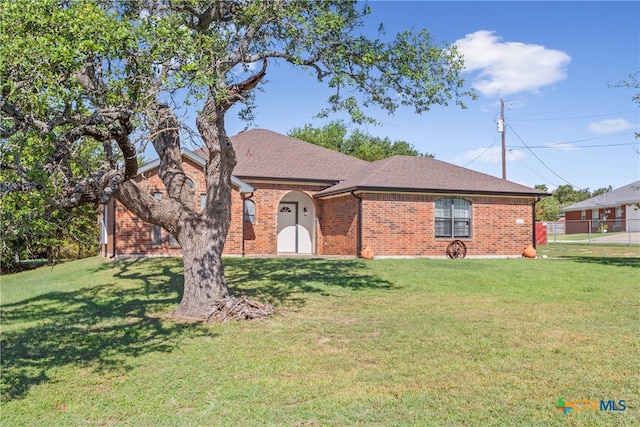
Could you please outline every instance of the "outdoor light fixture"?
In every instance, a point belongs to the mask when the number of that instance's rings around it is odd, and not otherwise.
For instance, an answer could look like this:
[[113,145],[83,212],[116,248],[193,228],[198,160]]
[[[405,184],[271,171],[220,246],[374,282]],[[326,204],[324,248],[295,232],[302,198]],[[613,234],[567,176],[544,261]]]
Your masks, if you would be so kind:
[[304,216],[307,216],[308,215],[308,211],[306,206],[305,208],[304,206],[303,211]]

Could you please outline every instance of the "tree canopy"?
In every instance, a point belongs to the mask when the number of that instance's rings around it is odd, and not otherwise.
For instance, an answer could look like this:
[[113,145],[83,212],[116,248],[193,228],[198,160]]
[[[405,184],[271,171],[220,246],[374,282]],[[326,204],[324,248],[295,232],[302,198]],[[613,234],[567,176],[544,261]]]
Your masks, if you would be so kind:
[[[176,316],[205,317],[212,303],[229,297],[220,257],[230,222],[231,174],[236,162],[233,146],[225,130],[225,116],[232,106],[242,104],[241,117],[249,120],[254,112],[254,90],[263,87],[265,75],[274,63],[285,62],[309,72],[334,91],[321,115],[345,110],[357,124],[368,121],[367,109],[374,106],[393,113],[400,105],[411,106],[420,114],[433,106],[454,103],[464,108],[464,99],[473,99],[475,94],[465,90],[462,77],[463,59],[454,47],[436,43],[427,30],[406,31],[389,38],[383,31],[371,39],[362,29],[370,6],[356,1],[206,0],[0,0],[1,44],[2,48],[0,105],[1,167],[0,191],[4,195],[18,191],[38,190],[47,193],[47,204],[59,208],[106,203],[115,198],[141,219],[169,230],[183,249],[186,287]],[[184,138],[192,138],[205,152],[206,203],[202,211],[195,209],[180,155]],[[158,201],[135,183],[139,157],[148,145],[154,148],[160,161],[158,172],[167,195]],[[195,114],[196,129],[185,132],[185,114]],[[84,161],[88,147],[95,148],[100,155]]]
[[420,156],[433,157],[433,154],[423,153],[419,152],[413,145],[405,141],[392,141],[387,137],[383,138],[375,137],[357,129],[348,134],[348,129],[345,123],[341,121],[333,121],[320,128],[315,128],[309,124],[305,125],[303,128],[295,128],[288,133],[289,136],[365,160],[370,161],[380,160],[395,155]]
[[[588,188],[584,189],[576,189],[570,185],[560,185],[551,193],[551,197],[546,197],[536,204],[536,220],[543,221],[555,221],[559,219],[562,214],[562,208],[596,196],[612,190],[612,186],[605,187],[597,189],[592,192]],[[535,188],[544,191],[548,191],[547,185],[536,185]]]

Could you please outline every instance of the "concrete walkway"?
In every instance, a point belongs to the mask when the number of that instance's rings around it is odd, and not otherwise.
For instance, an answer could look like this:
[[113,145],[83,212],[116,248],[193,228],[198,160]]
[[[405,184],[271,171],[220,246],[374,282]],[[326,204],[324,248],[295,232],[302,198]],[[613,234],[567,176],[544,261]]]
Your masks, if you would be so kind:
[[640,232],[633,232],[629,233],[617,233],[608,235],[607,233],[592,234],[591,239],[579,240],[560,240],[554,241],[552,235],[548,237],[548,243],[604,243],[629,244],[640,244]]

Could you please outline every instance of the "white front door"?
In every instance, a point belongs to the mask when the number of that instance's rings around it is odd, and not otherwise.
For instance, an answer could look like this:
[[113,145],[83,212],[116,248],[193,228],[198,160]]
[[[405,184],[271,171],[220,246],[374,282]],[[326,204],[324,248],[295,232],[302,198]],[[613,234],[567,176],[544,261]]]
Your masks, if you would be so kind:
[[293,202],[283,202],[279,204],[278,213],[278,224],[277,247],[277,252],[297,252],[297,210],[298,204]]

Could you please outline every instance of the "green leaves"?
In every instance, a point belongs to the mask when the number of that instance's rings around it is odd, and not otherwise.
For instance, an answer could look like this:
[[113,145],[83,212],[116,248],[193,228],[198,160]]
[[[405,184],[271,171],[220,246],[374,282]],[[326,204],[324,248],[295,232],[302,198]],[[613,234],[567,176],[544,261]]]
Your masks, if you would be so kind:
[[3,31],[0,36],[0,43],[3,47],[3,60],[0,66],[0,73],[3,77],[3,92],[8,95],[8,101],[38,115],[42,115],[47,110],[63,107],[70,97],[81,97],[82,90],[77,84],[75,74],[83,68],[86,62],[112,52],[115,38],[121,36],[120,24],[114,15],[103,11],[95,2],[79,1],[71,1],[67,7],[61,7],[57,0],[2,0],[0,10],[0,20],[5,28],[11,28],[11,31]]
[[392,142],[389,138],[381,138],[372,136],[356,129],[347,136],[347,127],[342,121],[333,121],[320,128],[314,128],[308,124],[301,128],[296,128],[289,132],[290,136],[330,149],[358,158],[369,161],[375,161],[396,155],[423,156],[433,157],[433,155],[426,153],[421,153],[412,145],[405,141],[396,141]]
[[[377,39],[366,36],[364,21],[371,8],[354,1],[278,0],[209,1],[201,0],[161,1],[131,0],[0,0],[0,49],[1,100],[2,182],[24,184],[23,188],[42,188],[47,198],[66,199],[60,206],[107,200],[122,182],[135,174],[134,160],[156,136],[161,127],[160,103],[174,110],[176,118],[199,114],[200,141],[215,155],[221,150],[219,140],[224,134],[224,115],[236,104],[245,104],[239,111],[243,120],[253,118],[254,91],[264,89],[266,63],[274,71],[282,60],[313,73],[317,80],[334,90],[322,115],[345,110],[356,124],[372,122],[369,108],[381,108],[393,114],[400,106],[412,106],[419,114],[434,105],[447,105],[451,100],[463,107],[462,99],[475,96],[463,90],[462,59],[454,48],[437,46],[427,31],[402,33],[389,39],[381,28]],[[367,137],[348,150],[371,159],[388,154],[394,144],[387,140],[375,141]],[[194,101],[200,101],[201,114],[190,107]],[[261,71],[251,64],[265,64]]]

